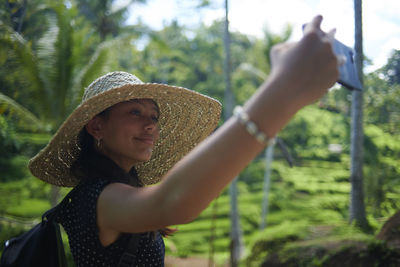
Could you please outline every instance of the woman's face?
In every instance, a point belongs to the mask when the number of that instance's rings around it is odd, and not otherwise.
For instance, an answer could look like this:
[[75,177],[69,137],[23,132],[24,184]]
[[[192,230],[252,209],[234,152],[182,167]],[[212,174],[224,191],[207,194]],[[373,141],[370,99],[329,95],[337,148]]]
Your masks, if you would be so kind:
[[[104,154],[116,162],[122,168],[127,172],[137,163],[148,161],[151,157],[153,148],[159,137],[159,128],[158,124],[159,112],[158,108],[154,101],[147,99],[136,99],[130,101],[119,103],[111,107],[107,116],[96,116],[93,123],[97,130],[97,136],[93,133],[94,139],[101,139],[98,149]],[[87,127],[91,127],[89,122]]]

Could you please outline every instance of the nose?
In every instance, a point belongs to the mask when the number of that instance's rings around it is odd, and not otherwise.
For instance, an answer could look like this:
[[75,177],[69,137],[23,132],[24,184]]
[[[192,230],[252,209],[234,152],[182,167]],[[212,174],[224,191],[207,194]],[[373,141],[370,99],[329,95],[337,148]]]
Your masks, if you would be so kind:
[[157,123],[152,117],[146,116],[146,118],[144,120],[144,128],[149,131],[152,131],[156,129],[157,125]]

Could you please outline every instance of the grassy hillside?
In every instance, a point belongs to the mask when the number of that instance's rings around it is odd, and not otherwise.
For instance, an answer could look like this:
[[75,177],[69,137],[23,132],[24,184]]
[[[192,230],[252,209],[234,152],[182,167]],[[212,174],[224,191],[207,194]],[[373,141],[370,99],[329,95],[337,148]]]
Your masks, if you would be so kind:
[[[262,187],[262,180],[251,185],[239,181],[239,206],[245,246],[249,252],[253,243],[261,236],[279,237],[279,235],[285,235],[289,232],[300,234],[306,227],[314,225],[339,225],[346,224],[347,216],[347,209],[350,187],[348,181],[348,168],[341,163],[333,162],[324,162],[320,165],[318,161],[306,161],[303,166],[297,166],[290,169],[285,162],[275,161],[273,165],[272,179],[269,199],[270,203],[266,230],[260,231],[263,192]],[[212,225],[211,218],[215,217],[214,247],[218,258],[225,258],[229,252],[229,233],[230,229],[229,212],[229,195],[225,192],[208,208],[202,213],[200,217],[190,224],[179,226],[179,232],[167,243],[175,255],[183,256],[197,254],[207,255],[211,245],[209,241],[212,233],[211,227]],[[216,215],[214,207],[216,201],[217,203]]]
[[[261,238],[278,239],[291,234],[299,238],[307,234],[305,228],[314,227],[313,231],[316,236],[319,231],[323,231],[347,224],[347,218],[348,202],[350,186],[348,180],[348,163],[313,160],[302,161],[300,165],[290,168],[283,160],[274,161],[272,165],[271,186],[269,198],[270,203],[266,229],[260,232],[261,215],[263,195],[263,159],[259,158],[253,166],[244,171],[238,183],[239,191],[239,207],[241,218],[241,225],[247,254],[251,252],[253,246]],[[211,246],[210,240],[212,235],[215,258],[219,263],[228,259],[230,239],[229,195],[225,192],[215,201],[192,223],[178,226],[179,232],[174,236],[166,240],[168,254],[181,257],[196,256],[208,257]],[[1,185],[2,212],[10,217],[29,220],[39,217],[49,206],[48,201],[45,197],[49,190],[48,186],[32,178],[28,178],[23,180],[5,183]],[[258,173],[259,178],[249,177],[251,173]],[[216,228],[213,234],[211,229],[213,222]],[[3,196],[8,196],[7,201]]]
[[[348,179],[349,174],[348,163],[323,161],[317,161],[304,161],[301,166],[289,168],[286,163],[279,161],[273,163],[273,172],[271,185],[269,213],[267,217],[267,227],[263,230],[259,230],[261,219],[261,209],[263,194],[261,189],[262,181],[258,184],[248,185],[243,182],[239,183],[240,192],[239,199],[239,204],[246,256],[245,266],[258,266],[268,253],[295,241],[314,241],[323,244],[343,239],[350,240],[371,240],[374,236],[374,232],[379,230],[386,217],[376,219],[369,215],[369,221],[373,230],[370,234],[365,234],[355,227],[348,224],[348,212],[350,185]],[[226,192],[216,200],[217,208],[215,213],[212,205],[202,213],[200,217],[190,224],[179,226],[179,232],[167,241],[167,246],[170,254],[181,257],[190,256],[198,256],[209,257],[212,239],[215,253],[214,259],[221,264],[229,259],[229,233],[230,229],[229,212],[229,197]],[[215,227],[214,235],[212,238],[212,220],[213,216]],[[400,202],[398,195],[394,202]],[[388,215],[394,213],[394,208]]]
[[[372,231],[368,234],[361,233],[358,229],[348,224],[350,160],[348,154],[348,123],[346,118],[338,114],[311,107],[299,113],[281,135],[288,145],[295,159],[295,166],[291,169],[283,159],[279,149],[275,147],[275,159],[272,163],[271,179],[269,197],[269,212],[266,219],[267,225],[264,230],[260,230],[263,195],[263,181],[265,166],[263,154],[259,155],[250,166],[243,171],[238,182],[239,194],[239,207],[245,252],[244,266],[259,266],[266,256],[279,251],[286,251],[292,256],[296,248],[312,247],[313,254],[337,246],[337,242],[344,239],[353,242],[360,242],[373,239],[374,234],[388,217],[398,210],[400,185],[397,181],[399,171],[397,162],[393,157],[399,154],[399,140],[384,134],[381,130],[373,126],[366,128],[366,158],[365,173],[367,212]],[[216,200],[192,223],[178,226],[179,232],[173,237],[166,239],[167,255],[179,257],[209,257],[211,248],[214,252],[213,259],[221,265],[229,259],[230,237],[229,198],[227,190]],[[0,251],[3,247],[3,241],[27,229],[34,220],[38,220],[43,212],[49,208],[49,186],[30,176],[26,169],[27,158],[19,157],[13,161],[13,169],[19,170],[20,179],[3,181],[0,186]],[[375,195],[377,180],[386,179],[381,189],[384,190],[383,202],[377,205]],[[342,144],[342,153],[329,152],[328,147],[329,143]],[[319,249],[313,250],[317,243]]]

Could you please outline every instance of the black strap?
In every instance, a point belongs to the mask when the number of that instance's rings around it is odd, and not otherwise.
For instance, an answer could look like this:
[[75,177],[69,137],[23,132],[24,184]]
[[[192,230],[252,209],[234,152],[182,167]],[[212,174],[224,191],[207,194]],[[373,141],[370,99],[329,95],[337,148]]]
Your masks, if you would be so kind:
[[[44,214],[43,213],[42,219],[48,220],[54,222],[56,225],[57,241],[58,245],[59,261],[59,267],[67,267],[67,263],[63,244],[60,229],[58,224],[55,220],[59,211],[70,202],[71,197],[73,193],[74,189],[69,192],[59,204],[53,208],[49,210]],[[129,241],[128,245],[119,262],[118,267],[131,267],[135,266],[138,246],[140,238],[140,234],[132,234]]]
[[140,237],[140,235],[132,234],[127,247],[120,260],[118,267],[131,267],[135,266],[137,254],[138,245]]
[[72,195],[74,191],[74,189],[72,189],[64,198],[59,204],[47,211],[42,215],[42,220],[45,219],[43,220],[55,221],[56,218],[58,213],[61,209],[69,203]]
[[60,227],[58,223],[54,222],[55,224],[57,240],[57,248],[59,263],[59,267],[67,267],[67,261],[64,246],[61,234]]
[[59,267],[67,267],[67,262],[66,257],[65,250],[62,238],[59,224],[56,221],[57,215],[60,210],[69,203],[71,198],[72,192],[74,190],[71,190],[58,205],[47,211],[42,215],[42,220],[45,220],[55,225],[54,226],[56,231],[57,244],[57,248],[59,263]]

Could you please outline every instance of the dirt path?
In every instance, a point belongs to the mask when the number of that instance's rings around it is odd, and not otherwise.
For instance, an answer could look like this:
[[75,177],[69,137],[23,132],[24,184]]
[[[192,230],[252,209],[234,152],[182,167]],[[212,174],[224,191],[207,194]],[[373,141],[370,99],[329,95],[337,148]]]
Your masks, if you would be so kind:
[[224,267],[229,265],[225,265],[221,266],[222,265],[214,266],[209,266],[209,263],[207,258],[194,257],[182,258],[177,258],[169,256],[168,255],[165,259],[165,266],[168,267]]

